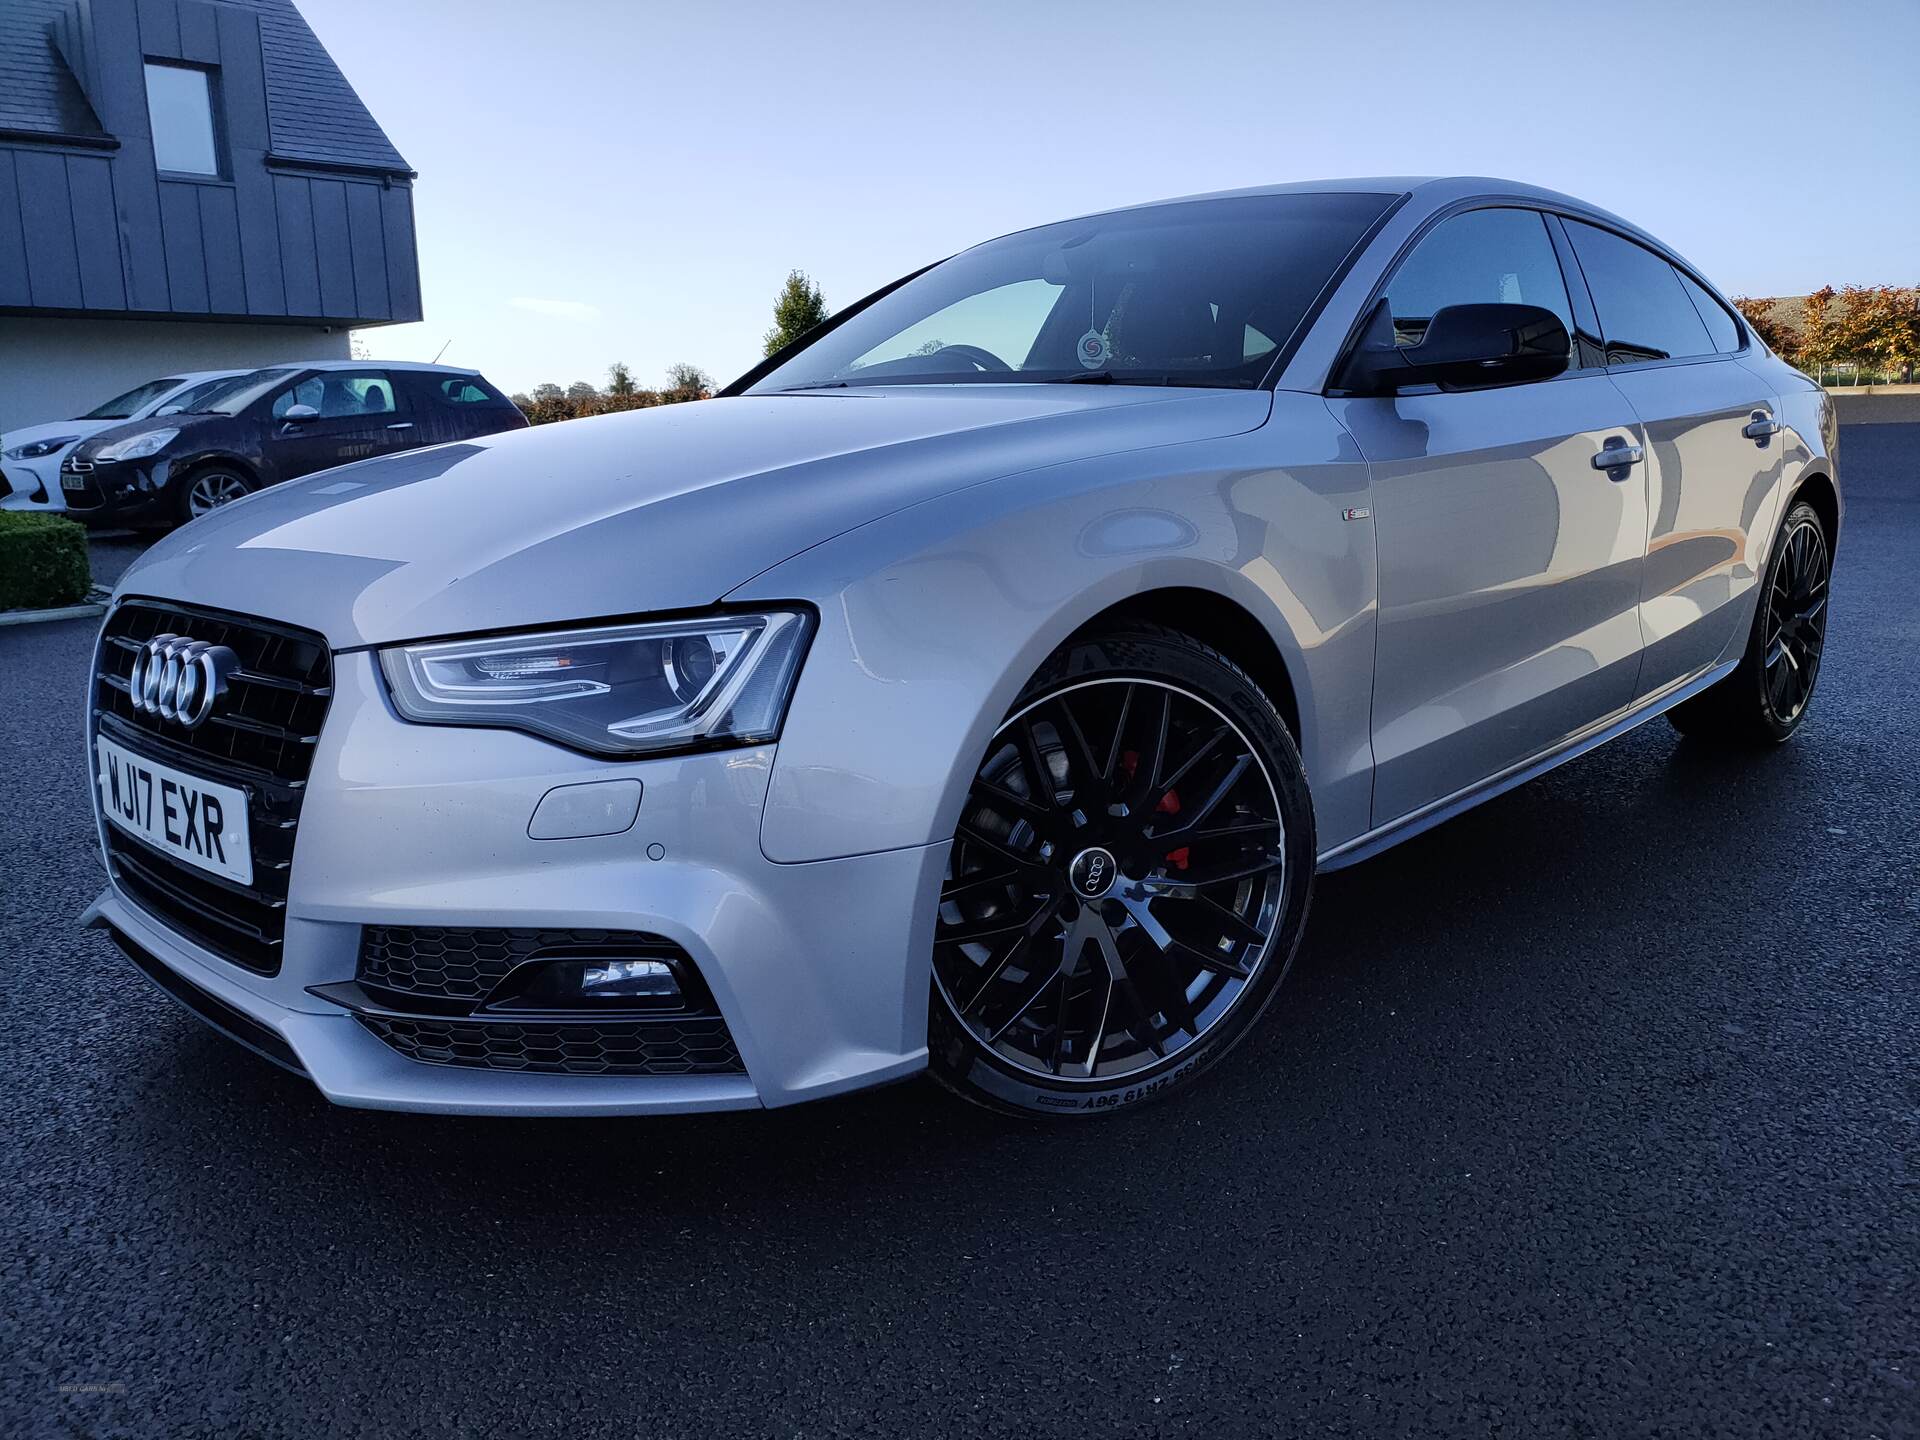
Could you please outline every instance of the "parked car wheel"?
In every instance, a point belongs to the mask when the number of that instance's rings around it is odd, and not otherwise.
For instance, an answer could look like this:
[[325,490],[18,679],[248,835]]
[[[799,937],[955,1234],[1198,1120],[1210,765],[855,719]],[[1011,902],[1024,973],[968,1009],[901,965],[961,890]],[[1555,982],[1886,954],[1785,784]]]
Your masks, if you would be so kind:
[[955,838],[936,931],[930,1046],[932,1071],[943,1084],[988,1107],[1028,1114],[1092,1115],[1164,1094],[1224,1055],[1265,1010],[1291,961],[1307,914],[1315,857],[1312,809],[1299,753],[1270,698],[1233,662],[1188,635],[1137,626],[1076,639],[1055,654],[1032,680],[986,748]]
[[1671,722],[1684,736],[1763,745],[1782,743],[1798,731],[1809,710],[1820,668],[1826,630],[1831,547],[1820,518],[1811,506],[1801,501],[1790,509],[1768,566],[1762,595],[1744,653],[1736,669],[1715,685],[1669,712]]
[[236,469],[226,465],[212,465],[199,470],[187,477],[180,488],[177,507],[179,519],[182,523],[243,498],[255,488],[251,479]]

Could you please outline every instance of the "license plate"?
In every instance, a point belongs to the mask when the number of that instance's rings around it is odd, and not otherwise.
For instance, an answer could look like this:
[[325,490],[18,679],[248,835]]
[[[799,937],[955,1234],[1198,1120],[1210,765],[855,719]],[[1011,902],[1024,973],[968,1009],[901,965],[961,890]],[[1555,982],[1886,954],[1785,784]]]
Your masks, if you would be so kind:
[[103,813],[110,822],[181,862],[246,886],[253,882],[246,793],[237,788],[208,781],[140,756],[102,736],[97,737],[98,779]]
[[70,491],[80,491],[85,489],[87,481],[83,475],[62,472],[60,479],[63,490]]

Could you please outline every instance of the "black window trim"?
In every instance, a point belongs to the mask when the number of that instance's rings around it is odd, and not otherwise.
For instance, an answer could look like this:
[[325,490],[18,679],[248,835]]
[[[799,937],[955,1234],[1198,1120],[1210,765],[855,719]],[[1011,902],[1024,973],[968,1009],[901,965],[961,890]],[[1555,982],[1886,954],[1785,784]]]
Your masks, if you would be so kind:
[[[1604,366],[1607,373],[1636,372],[1671,366],[1700,364],[1748,356],[1753,353],[1753,335],[1741,314],[1716,288],[1666,247],[1648,236],[1633,233],[1601,216],[1565,207],[1558,207],[1552,212],[1564,220],[1574,220],[1611,234],[1650,253],[1693,282],[1724,307],[1724,312],[1734,319],[1740,344],[1734,351],[1713,350],[1705,354]],[[1691,294],[1682,287],[1682,292],[1712,341],[1712,332],[1704,316],[1699,316]],[[1569,234],[1568,246],[1577,267],[1578,255]],[[1604,323],[1599,327],[1603,345],[1606,339]],[[1587,284],[1582,266],[1582,284]]]
[[[1548,235],[1577,326],[1583,321],[1573,282],[1577,275],[1584,293],[1584,274],[1568,274],[1567,260],[1555,239],[1557,209],[1531,197],[1489,194],[1469,197],[1452,202],[1428,217],[1398,248],[1359,310],[1320,391],[1326,397],[1353,398],[1334,382],[1360,339],[1391,282],[1419,244],[1441,224],[1460,215],[1488,209],[1513,209],[1530,211],[1539,216]],[[1514,389],[1606,373],[1607,367],[1601,366],[1572,366],[1551,378],[1485,388]],[[1436,386],[1409,387],[1407,394],[1481,393],[1477,390],[1446,392]],[[1600,334],[1596,313],[1595,331]]]

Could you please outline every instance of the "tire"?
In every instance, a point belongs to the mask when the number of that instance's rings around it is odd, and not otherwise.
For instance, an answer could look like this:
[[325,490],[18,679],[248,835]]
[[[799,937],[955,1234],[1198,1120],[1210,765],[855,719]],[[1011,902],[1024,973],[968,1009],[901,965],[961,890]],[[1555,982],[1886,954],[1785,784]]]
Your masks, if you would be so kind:
[[1786,742],[1800,729],[1810,709],[1824,648],[1832,543],[1815,509],[1802,501],[1792,505],[1776,540],[1760,588],[1760,597],[1745,648],[1735,669],[1714,685],[1667,712],[1672,725],[1687,738],[1743,746],[1771,746]]
[[1052,656],[1029,682],[986,749],[953,843],[936,929],[930,1011],[930,1070],[938,1081],[976,1104],[1022,1116],[1085,1117],[1130,1107],[1188,1084],[1242,1039],[1270,1003],[1293,959],[1309,908],[1316,856],[1311,802],[1299,753],[1271,699],[1231,660],[1189,636],[1158,627],[1131,625],[1075,638]]
[[252,478],[234,466],[216,463],[197,469],[181,479],[175,488],[174,509],[176,522],[182,524],[252,493],[256,487]]

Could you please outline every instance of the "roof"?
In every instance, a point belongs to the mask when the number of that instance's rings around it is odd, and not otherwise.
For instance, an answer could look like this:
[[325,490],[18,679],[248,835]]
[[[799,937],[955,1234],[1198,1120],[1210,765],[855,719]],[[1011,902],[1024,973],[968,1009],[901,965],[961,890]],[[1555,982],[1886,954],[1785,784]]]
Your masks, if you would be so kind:
[[[290,0],[222,0],[225,4],[257,14],[267,89],[270,137],[274,154],[283,158],[408,171],[408,166]],[[101,135],[106,133],[50,35],[56,22],[81,0],[5,0],[0,5],[0,128],[53,134]]]
[[281,362],[259,367],[259,369],[297,369],[313,371],[338,371],[374,368],[383,370],[469,376],[477,376],[481,373],[473,368],[421,362],[373,359],[349,359],[345,360],[308,360]]

